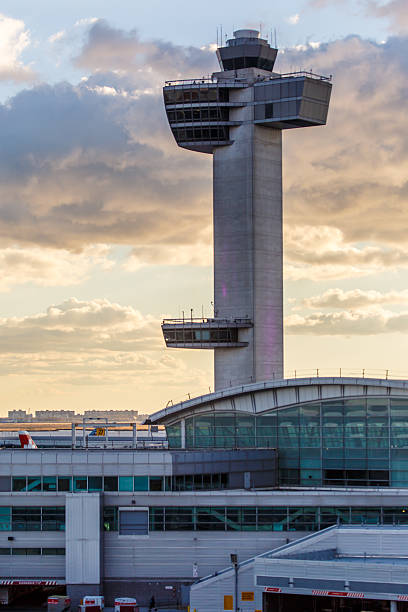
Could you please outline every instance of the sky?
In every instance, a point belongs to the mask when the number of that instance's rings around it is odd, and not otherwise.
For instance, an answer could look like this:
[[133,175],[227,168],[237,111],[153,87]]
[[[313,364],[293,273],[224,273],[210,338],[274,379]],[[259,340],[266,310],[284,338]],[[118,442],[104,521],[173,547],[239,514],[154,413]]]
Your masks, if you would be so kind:
[[285,375],[319,372],[385,371],[408,376],[407,351],[408,315],[408,117],[408,3],[404,0],[267,0],[207,2],[194,11],[186,0],[140,2],[95,0],[36,0],[2,0],[0,7],[0,363],[0,416],[14,409],[135,409],[146,414],[213,388],[211,351],[165,349],[161,333],[160,320],[193,310],[196,316],[212,314],[212,156],[177,149],[167,125],[160,91],[165,80],[204,76],[217,69],[214,48],[222,25],[223,38],[242,27],[260,28],[264,37],[276,38],[280,50],[275,70],[285,72],[302,68],[333,77],[332,100],[327,127],[287,131],[284,137]]

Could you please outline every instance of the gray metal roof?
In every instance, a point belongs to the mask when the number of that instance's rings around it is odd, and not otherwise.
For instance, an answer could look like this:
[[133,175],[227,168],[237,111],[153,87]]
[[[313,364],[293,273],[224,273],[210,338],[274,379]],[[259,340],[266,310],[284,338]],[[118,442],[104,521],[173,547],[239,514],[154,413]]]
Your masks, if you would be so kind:
[[366,396],[408,396],[408,380],[390,380],[377,378],[329,377],[310,377],[267,381],[238,386],[200,396],[169,406],[149,416],[150,423],[170,423],[190,414],[209,411],[214,409],[228,411],[234,410],[252,413],[258,413],[302,403],[325,400]]
[[[345,589],[349,583],[370,593],[375,598],[391,598],[386,593],[406,593],[408,589],[406,582],[406,574],[408,542],[408,526],[342,526],[333,526],[254,557],[239,564],[239,569],[246,571],[252,566],[256,585],[263,587],[267,584],[270,576],[271,585],[284,585],[287,576],[295,583],[282,588],[281,592],[312,594],[312,588],[327,589]],[[234,572],[230,566],[223,570],[200,580],[192,586],[192,590],[206,588],[206,584],[211,584]]]

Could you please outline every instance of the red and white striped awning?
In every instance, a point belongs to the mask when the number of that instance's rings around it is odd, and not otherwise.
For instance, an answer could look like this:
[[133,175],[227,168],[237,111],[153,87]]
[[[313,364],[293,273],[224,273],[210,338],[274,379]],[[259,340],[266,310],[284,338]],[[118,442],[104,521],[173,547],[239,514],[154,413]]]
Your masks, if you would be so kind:
[[21,586],[25,585],[46,586],[51,586],[64,585],[65,583],[64,581],[60,580],[33,579],[32,579],[0,579],[0,586],[13,586],[17,585]]
[[269,586],[265,586],[263,590],[267,593],[294,594],[300,595],[315,596],[337,597],[342,598],[377,599],[397,600],[402,601],[408,601],[408,594],[396,594],[387,592],[386,587],[384,589],[384,593],[359,592],[349,591],[340,591],[316,589],[310,589],[287,587]]

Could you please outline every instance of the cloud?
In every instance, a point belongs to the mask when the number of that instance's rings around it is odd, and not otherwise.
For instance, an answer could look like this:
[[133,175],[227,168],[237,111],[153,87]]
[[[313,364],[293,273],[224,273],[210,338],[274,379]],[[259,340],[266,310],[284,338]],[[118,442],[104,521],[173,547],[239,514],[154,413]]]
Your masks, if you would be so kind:
[[198,243],[192,245],[188,244],[184,245],[155,244],[138,247],[133,248],[131,253],[123,265],[127,270],[132,271],[136,270],[143,266],[147,265],[164,264],[174,266],[186,265],[199,266],[211,266],[213,262],[213,255],[209,238],[206,242]]
[[315,313],[305,316],[294,314],[286,318],[285,323],[285,332],[292,335],[335,336],[362,336],[395,333],[402,333],[406,334],[408,331],[408,312],[395,313],[386,311],[382,309],[374,308],[370,310],[354,311],[346,311],[331,313]]
[[162,40],[142,40],[135,29],[128,32],[110,26],[106,21],[101,19],[92,24],[88,34],[88,38],[81,52],[75,59],[75,65],[80,68],[93,71],[120,71],[136,75],[139,79],[148,73],[152,81],[154,77],[169,78],[178,78],[199,77],[217,69],[215,54],[208,48],[186,47],[178,46]]
[[112,303],[105,299],[97,299],[90,301],[80,301],[73,297],[63,303],[48,307],[46,312],[31,316],[6,318],[0,319],[0,354],[25,353],[45,354],[51,351],[59,353],[70,352],[79,353],[96,351],[131,352],[141,350],[156,350],[163,345],[159,321],[151,316],[144,317],[132,307]]
[[[59,304],[50,306],[46,311],[23,317],[0,318],[0,372],[3,388],[13,386],[14,379],[29,389],[31,394],[42,395],[47,391],[55,396],[63,395],[72,387],[78,393],[78,387],[82,387],[82,395],[91,389],[92,397],[97,397],[101,386],[112,389],[113,397],[119,397],[123,390],[133,388],[135,398],[149,392],[154,393],[160,388],[165,389],[164,397],[181,395],[187,383],[189,389],[202,390],[206,388],[207,372],[165,348],[160,328],[160,320],[156,317],[142,314],[131,306],[124,306],[105,299],[81,300],[71,298]],[[123,396],[122,401],[127,402],[129,398]],[[100,397],[98,401],[104,403],[104,398]]]
[[166,125],[161,100],[156,96],[146,95],[142,96],[124,95],[112,85],[108,91],[95,83],[87,81],[76,87],[66,84],[38,87],[20,93],[5,106],[0,107],[0,126],[3,136],[0,146],[0,245],[16,244],[80,249],[94,243],[151,244],[160,236],[161,244],[191,243],[191,229],[200,226],[202,231],[210,224],[211,180],[209,171],[210,157],[190,155],[178,150]]
[[378,245],[354,245],[346,242],[343,233],[337,228],[326,226],[300,226],[294,225],[286,229],[284,245],[285,257],[285,277],[291,280],[308,279],[316,281],[330,279],[336,279],[365,276],[378,273],[382,269],[408,268],[408,250],[401,247],[393,247]]
[[297,25],[298,24],[300,20],[300,16],[299,13],[297,13],[289,17],[288,18],[287,20],[289,24],[293,25]]
[[0,292],[10,291],[14,286],[29,283],[43,287],[69,286],[78,284],[84,281],[96,267],[107,269],[115,265],[107,257],[110,249],[104,245],[96,245],[86,248],[82,253],[73,253],[64,249],[50,249],[37,247],[25,249],[14,247],[0,249]]
[[[408,148],[403,127],[406,123],[404,107],[408,91],[406,75],[408,70],[407,54],[408,38],[393,38],[382,45],[353,36],[346,39],[322,45],[317,49],[309,48],[305,51],[287,51],[280,59],[279,70],[286,71],[292,64],[308,67],[321,74],[334,74],[332,101],[327,127],[291,131],[285,134],[285,158],[284,175],[285,197],[285,218],[287,227],[319,225],[330,228],[333,233],[338,232],[349,256],[364,260],[377,258],[379,266],[394,258],[405,266],[406,250],[405,234],[401,229],[405,224],[408,187],[406,168],[408,161]],[[320,246],[320,239],[316,235],[316,251]],[[362,252],[358,256],[355,249]]]
[[388,2],[381,3],[376,0],[368,0],[367,5],[369,14],[382,18],[388,18],[390,21],[390,29],[394,32],[407,32],[408,28],[408,6],[406,0],[388,0]]
[[13,81],[18,83],[35,80],[35,74],[30,66],[24,65],[20,58],[21,54],[30,43],[29,33],[23,21],[6,16],[0,13],[0,80],[9,81]]
[[344,4],[344,0],[309,0],[308,4],[313,8],[319,8],[317,9],[325,8],[332,5],[339,5]]
[[311,308],[341,308],[360,309],[366,307],[370,307],[374,305],[388,305],[408,303],[408,290],[398,291],[392,291],[384,293],[373,290],[365,291],[358,289],[347,291],[337,288],[326,290],[323,294],[303,299],[301,303],[304,307]]
[[[132,245],[134,254],[127,264],[135,268],[145,263],[188,262],[194,265],[208,260],[207,247],[211,241],[211,156],[178,149],[168,128],[158,85],[166,78],[196,75],[209,70],[215,60],[212,51],[180,47],[161,41],[143,41],[137,33],[115,29],[99,19],[88,27],[87,39],[75,62],[85,71],[92,71],[76,86],[65,83],[52,86],[42,85],[22,92],[0,107],[0,249],[12,246],[59,248],[79,251],[96,242]],[[382,269],[406,267],[408,259],[404,231],[408,185],[406,178],[408,149],[403,128],[408,87],[408,39],[395,37],[383,45],[354,36],[341,41],[285,51],[279,60],[282,73],[294,65],[312,67],[320,74],[334,73],[334,89],[327,127],[286,131],[285,136],[284,180],[286,241],[285,248],[287,277],[322,279],[372,274]]]
[[76,26],[74,27],[80,27],[87,26],[96,22],[100,20],[96,17],[90,17],[88,18],[83,18],[76,21],[74,25]]
[[[408,6],[406,0],[362,0],[359,2],[354,3],[354,8],[360,12],[364,11],[366,16],[372,16],[389,20],[389,29],[394,33],[406,33],[408,29]],[[308,0],[308,6],[314,9],[319,9],[339,6],[344,7],[344,0]]]
[[48,41],[52,44],[63,39],[66,35],[66,31],[65,30],[61,30],[49,36]]

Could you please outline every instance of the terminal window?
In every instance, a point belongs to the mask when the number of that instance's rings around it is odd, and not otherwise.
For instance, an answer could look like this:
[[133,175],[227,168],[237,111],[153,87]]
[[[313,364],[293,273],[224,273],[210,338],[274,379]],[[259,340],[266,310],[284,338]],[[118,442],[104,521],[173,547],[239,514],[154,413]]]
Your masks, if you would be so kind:
[[[227,507],[221,506],[207,507],[183,506],[159,507],[155,506],[149,508],[150,531],[284,531],[317,531],[336,524],[408,525],[408,507],[329,507],[259,506],[249,507],[241,506]],[[138,509],[121,509],[117,507],[105,506],[103,522],[104,531],[118,531],[118,514],[136,512],[143,513],[143,521],[147,521],[148,508]],[[144,533],[128,533],[132,526],[122,523],[123,535],[147,535],[147,523],[143,523]]]
[[128,510],[119,510],[119,535],[130,536],[135,536],[148,535],[148,529],[149,521],[147,509],[139,510],[141,509],[130,509]]

